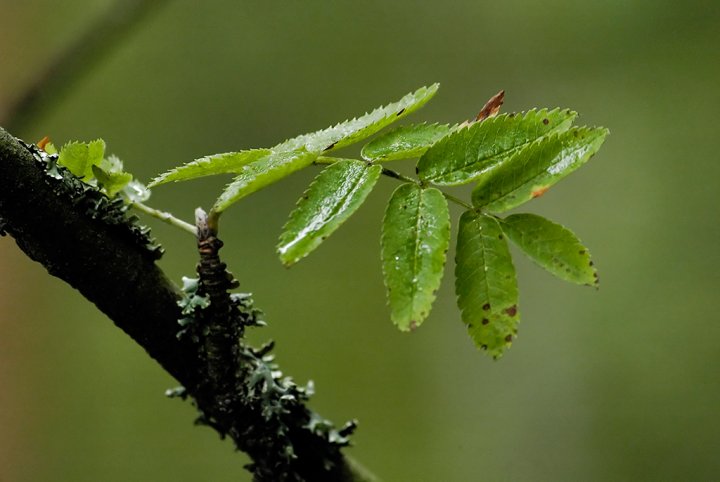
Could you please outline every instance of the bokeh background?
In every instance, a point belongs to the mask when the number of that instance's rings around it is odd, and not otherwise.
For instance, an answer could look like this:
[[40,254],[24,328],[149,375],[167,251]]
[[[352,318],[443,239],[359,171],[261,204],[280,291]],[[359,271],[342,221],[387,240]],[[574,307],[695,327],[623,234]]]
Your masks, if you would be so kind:
[[[507,89],[505,111],[561,106],[580,111],[580,123],[607,126],[613,132],[594,161],[522,210],[543,214],[572,228],[591,249],[602,279],[600,291],[564,284],[517,256],[523,318],[519,338],[504,358],[495,363],[472,346],[454,304],[451,264],[431,317],[412,335],[401,334],[390,324],[379,263],[379,225],[395,181],[384,179],[362,210],[310,257],[288,271],[277,260],[273,247],[288,213],[316,171],[310,169],[247,199],[223,217],[226,261],[266,314],[270,327],[252,334],[253,340],[276,339],[278,362],[298,381],[314,380],[318,391],[311,406],[338,423],[357,417],[360,425],[351,454],[387,481],[712,481],[720,471],[720,318],[717,311],[720,271],[718,214],[720,74],[720,3],[711,0],[533,1],[211,1],[170,0],[133,30],[65,93],[50,99],[34,119],[15,134],[33,141],[49,134],[55,142],[101,137],[141,180],[204,154],[272,145],[298,133],[318,129],[397,98],[422,85],[441,82],[440,94],[411,120],[454,122],[474,115],[491,94]],[[248,460],[206,428],[193,427],[194,408],[162,395],[175,382],[89,302],[26,258],[7,236],[0,240],[0,482],[67,481],[251,480],[241,467]],[[61,52],[111,7],[111,0],[0,1],[0,113]],[[190,219],[196,205],[209,206],[226,179],[220,178],[156,188],[151,204]],[[160,263],[175,280],[192,273],[195,263],[193,239],[164,225],[148,220],[168,252]]]

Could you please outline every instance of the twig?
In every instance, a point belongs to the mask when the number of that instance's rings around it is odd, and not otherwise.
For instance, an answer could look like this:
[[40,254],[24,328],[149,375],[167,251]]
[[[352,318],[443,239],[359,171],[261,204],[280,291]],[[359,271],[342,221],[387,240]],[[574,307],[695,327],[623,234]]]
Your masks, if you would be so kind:
[[[396,171],[382,167],[382,175],[401,181],[416,184],[421,186],[423,185],[422,181],[402,174]],[[440,191],[447,200],[456,204],[468,210],[474,210],[476,208],[464,201],[450,194],[440,190]],[[327,156],[320,156],[313,162],[317,165],[327,165],[332,164],[338,161],[338,159]],[[372,164],[369,160],[367,164]]]
[[144,213],[185,231],[195,236],[198,234],[195,226],[175,217],[170,213],[152,208],[140,202],[133,202],[131,206]]

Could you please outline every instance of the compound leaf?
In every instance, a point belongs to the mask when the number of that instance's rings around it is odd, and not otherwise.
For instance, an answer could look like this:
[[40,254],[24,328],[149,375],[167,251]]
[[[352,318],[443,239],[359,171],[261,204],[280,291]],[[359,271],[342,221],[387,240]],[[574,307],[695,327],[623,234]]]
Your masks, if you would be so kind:
[[543,109],[529,111],[523,114],[503,114],[470,124],[469,127],[459,129],[435,143],[420,159],[417,167],[420,178],[438,185],[458,185],[471,182],[500,164],[513,154],[537,139],[552,133],[567,130],[577,115],[574,111],[557,109],[551,110]]
[[436,142],[447,135],[452,130],[448,124],[428,124],[424,123],[398,127],[376,138],[364,146],[361,153],[363,158],[372,161],[387,161],[419,157]]
[[429,313],[442,277],[449,240],[450,228],[448,206],[443,194],[435,188],[422,188],[415,184],[408,183],[402,185],[395,190],[388,205],[383,222],[382,235],[382,264],[392,321],[404,332],[419,326]]
[[383,169],[378,165],[369,166],[364,162],[356,160],[340,160],[324,169],[315,179],[299,201],[296,208],[291,214],[281,234],[278,249],[281,261],[287,266],[293,264],[307,255],[317,247],[358,209],[372,190]]
[[576,284],[597,285],[598,281],[597,273],[590,258],[590,252],[570,230],[543,217],[533,214],[525,213],[508,216],[501,221],[501,227],[510,239],[537,264],[559,278]]
[[439,88],[439,84],[434,84],[428,87],[423,87],[412,93],[408,94],[398,101],[376,109],[360,117],[349,120],[323,130],[301,135],[285,141],[272,149],[278,151],[296,150],[302,148],[312,152],[326,152],[353,144],[372,135],[392,123],[422,107],[426,102],[432,98]]
[[472,201],[475,206],[494,212],[502,212],[516,207],[533,198],[538,197],[553,185],[588,161],[599,149],[608,133],[607,129],[579,127],[541,139],[518,152],[495,169],[482,176],[472,193]]
[[201,177],[212,175],[238,172],[243,166],[256,161],[273,153],[268,149],[253,149],[237,152],[233,152],[217,154],[203,157],[166,172],[156,177],[149,183],[148,187],[152,187],[170,182],[176,182],[194,179]]
[[239,173],[227,187],[217,200],[213,208],[218,213],[223,211],[239,200],[295,172],[312,164],[317,157],[317,153],[308,152],[303,150],[284,152],[274,152],[250,163],[244,165],[239,169]]
[[486,350],[495,358],[500,357],[516,335],[519,320],[518,307],[518,291],[514,267],[504,234],[498,222],[490,216],[472,211],[467,211],[460,217],[455,266],[457,304],[461,311],[462,320],[468,325],[468,331],[476,346]]

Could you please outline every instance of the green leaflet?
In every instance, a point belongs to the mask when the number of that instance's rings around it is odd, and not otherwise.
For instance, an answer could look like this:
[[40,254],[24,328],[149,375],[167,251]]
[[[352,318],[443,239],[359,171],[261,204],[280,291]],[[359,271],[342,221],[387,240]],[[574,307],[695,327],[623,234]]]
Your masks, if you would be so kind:
[[[66,143],[62,148],[58,157],[58,164],[64,166],[76,176],[81,177],[84,182],[100,188],[108,197],[112,198],[121,193],[127,202],[133,202],[141,197],[146,200],[150,194],[146,187],[137,181],[133,180],[133,175],[124,171],[122,161],[116,156],[112,155],[106,158],[104,157],[106,146],[102,138],[88,143],[74,141]],[[50,142],[45,145],[46,152],[51,153],[55,151],[55,147]],[[132,193],[142,190],[142,196],[138,195],[133,197]]]
[[239,173],[225,189],[214,205],[213,210],[219,213],[225,210],[231,205],[244,197],[257,191],[299,170],[312,164],[317,157],[317,153],[308,152],[304,150],[296,150],[298,151],[280,152],[273,153],[241,167]]
[[443,274],[450,233],[449,213],[446,200],[441,192],[434,188],[422,188],[415,184],[408,183],[402,185],[395,190],[388,205],[383,222],[381,251],[383,271],[392,321],[403,331],[411,330],[420,325],[428,315]]
[[361,154],[363,158],[372,161],[387,161],[419,157],[436,142],[445,136],[452,130],[448,124],[427,124],[423,123],[398,127],[366,144],[363,148]]
[[113,197],[125,187],[133,178],[132,174],[121,171],[105,171],[101,166],[92,165],[92,171],[99,184],[106,192],[109,197]]
[[58,154],[58,151],[55,145],[51,142],[47,142],[42,149],[48,154]]
[[71,173],[78,177],[88,179],[93,177],[92,167],[100,164],[104,157],[105,147],[105,143],[101,138],[88,143],[78,142],[70,142],[64,145],[59,153],[58,164],[64,166],[69,169]]
[[589,160],[599,149],[608,133],[608,129],[580,127],[544,138],[519,151],[509,159],[482,177],[472,193],[472,201],[475,206],[494,212],[501,212],[514,208],[535,197],[539,197],[550,187]]
[[589,251],[570,230],[543,217],[533,214],[516,214],[507,217],[501,221],[501,227],[510,239],[540,266],[561,279],[578,284],[597,285],[598,281],[597,273],[590,258]]
[[132,174],[125,172],[123,168],[123,162],[116,156],[112,155],[107,158],[102,159],[99,165],[91,165],[92,172],[99,185],[106,193],[111,198],[124,189],[133,179]]
[[250,193],[310,163],[288,162],[289,157],[300,158],[294,153],[308,151],[315,155],[352,144],[372,135],[390,124],[423,106],[437,91],[438,83],[428,87],[423,87],[394,103],[376,109],[365,115],[317,132],[302,135],[286,141],[270,149],[256,149],[215,155],[204,157],[162,174],[149,183],[150,187],[174,181],[188,180],[210,175],[228,173],[238,173],[236,180],[229,185],[216,204],[216,210],[223,210],[230,204]]
[[518,291],[514,268],[506,240],[498,222],[492,217],[472,211],[466,211],[460,218],[455,267],[457,303],[461,311],[462,320],[468,325],[468,331],[476,346],[487,350],[490,355],[496,358],[501,356],[505,348],[509,346],[517,332],[518,316]]
[[149,183],[148,187],[152,187],[170,182],[175,182],[194,179],[201,177],[212,175],[239,172],[243,166],[256,161],[272,153],[270,149],[252,149],[238,152],[223,153],[202,157],[184,165],[164,173],[155,178]]
[[434,84],[428,87],[423,87],[412,93],[408,94],[398,101],[376,109],[360,117],[349,120],[328,128],[308,134],[304,134],[288,140],[274,147],[273,151],[286,151],[304,148],[312,152],[326,152],[350,145],[370,136],[392,123],[422,107],[426,102],[432,98],[439,88],[439,84]]
[[523,114],[503,114],[478,122],[472,123],[469,127],[459,129],[435,143],[420,159],[417,167],[420,178],[438,185],[458,185],[472,182],[484,173],[491,170],[529,143],[549,134],[566,130],[570,127],[577,114],[573,111],[556,109],[550,111],[544,109],[529,111]]
[[288,267],[307,255],[317,247],[358,209],[372,190],[383,168],[377,165],[369,166],[364,162],[356,160],[340,160],[324,169],[315,179],[299,201],[296,208],[291,214],[280,237],[278,251],[281,261]]

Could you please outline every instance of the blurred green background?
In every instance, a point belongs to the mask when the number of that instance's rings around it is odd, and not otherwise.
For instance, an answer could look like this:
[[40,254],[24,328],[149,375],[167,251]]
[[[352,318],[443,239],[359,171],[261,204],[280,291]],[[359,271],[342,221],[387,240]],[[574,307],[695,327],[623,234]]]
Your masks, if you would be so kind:
[[[505,111],[561,106],[580,111],[579,123],[609,126],[612,135],[592,162],[525,209],[570,226],[592,250],[602,281],[600,291],[564,284],[517,256],[523,318],[519,338],[504,358],[495,363],[474,348],[454,306],[451,264],[431,317],[412,335],[401,334],[390,324],[379,263],[379,226],[394,180],[384,179],[362,210],[310,257],[288,271],[277,260],[273,247],[288,213],[316,171],[310,169],[247,199],[223,217],[226,262],[265,312],[271,327],[252,334],[253,340],[276,339],[280,365],[300,383],[313,378],[318,389],[311,406],[338,423],[354,417],[361,422],[351,454],[387,481],[717,481],[720,470],[720,318],[716,311],[720,274],[718,213],[720,73],[720,5],[717,1],[461,1],[427,2],[209,1],[175,0],[142,23],[66,94],[52,100],[30,126],[14,134],[33,141],[49,134],[55,142],[101,137],[141,180],[204,154],[271,145],[298,133],[321,128],[397,98],[421,85],[441,82],[440,94],[411,120],[454,122],[473,116],[491,94],[507,89]],[[79,294],[26,258],[8,237],[0,239],[0,481],[251,480],[241,467],[248,460],[206,428],[194,427],[191,404],[164,398],[163,391],[175,382]],[[0,1],[0,112],[51,60],[111,6],[110,0]],[[157,187],[150,203],[189,220],[196,205],[209,206],[226,178]],[[174,229],[149,221],[168,252],[160,263],[175,280],[192,273],[195,263],[193,239]]]

